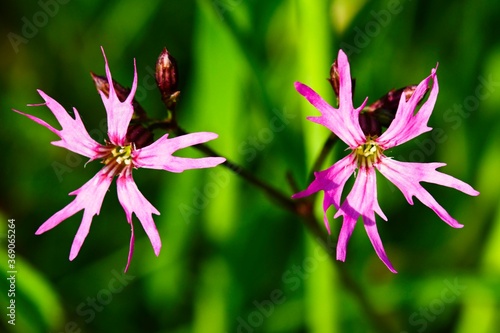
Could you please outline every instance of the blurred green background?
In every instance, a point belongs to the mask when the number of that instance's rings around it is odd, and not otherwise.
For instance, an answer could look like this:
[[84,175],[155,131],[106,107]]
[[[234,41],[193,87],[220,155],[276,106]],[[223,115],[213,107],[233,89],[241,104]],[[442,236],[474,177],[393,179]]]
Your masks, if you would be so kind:
[[[7,254],[7,219],[16,219],[16,326],[7,324],[7,258],[2,254],[1,332],[377,332],[498,332],[500,328],[500,254],[499,164],[500,45],[497,30],[500,1],[304,1],[209,0],[191,1],[24,1],[2,3],[0,82],[1,130],[0,253]],[[470,183],[482,194],[473,198],[452,189],[426,185],[436,198],[465,228],[453,230],[417,200],[411,207],[396,188],[378,176],[379,200],[389,222],[378,219],[379,231],[389,256],[399,273],[391,274],[375,255],[363,228],[359,224],[350,241],[346,264],[328,261],[323,249],[296,216],[278,207],[261,192],[222,167],[178,173],[141,169],[133,173],[139,188],[162,215],[154,217],[164,245],[159,258],[155,257],[148,240],[136,218],[136,250],[128,275],[122,275],[127,256],[130,231],[113,184],[77,259],[68,261],[70,247],[82,217],[81,212],[41,236],[33,235],[39,225],[73,199],[67,195],[92,177],[101,166],[97,161],[84,166],[86,160],[48,143],[57,137],[45,128],[11,111],[13,107],[56,124],[47,107],[26,107],[42,101],[35,89],[41,89],[69,109],[77,107],[89,131],[99,132],[106,114],[88,72],[105,73],[100,47],[104,46],[114,79],[129,87],[133,76],[133,57],[137,60],[139,87],[136,97],[152,117],[162,117],[165,113],[153,80],[156,57],[165,46],[178,61],[181,98],[178,108],[179,122],[188,131],[212,131],[221,135],[209,145],[289,195],[293,193],[284,175],[289,171],[303,190],[311,167],[329,131],[304,119],[318,112],[294,90],[293,81],[307,83],[332,103],[335,98],[326,77],[340,47],[349,55],[352,75],[357,78],[355,106],[368,96],[372,102],[390,89],[420,82],[439,61],[440,94],[429,125],[436,129],[386,154],[401,160],[447,162],[442,171]],[[330,209],[331,244],[334,248],[341,223]],[[323,169],[346,154],[344,143],[338,143]],[[339,271],[345,271],[360,288],[358,294],[340,278]],[[192,148],[183,151],[183,155],[202,156]],[[370,310],[386,324],[371,320]],[[278,117],[279,130],[270,130]],[[443,137],[432,136],[438,128]],[[321,221],[320,203],[316,212]]]

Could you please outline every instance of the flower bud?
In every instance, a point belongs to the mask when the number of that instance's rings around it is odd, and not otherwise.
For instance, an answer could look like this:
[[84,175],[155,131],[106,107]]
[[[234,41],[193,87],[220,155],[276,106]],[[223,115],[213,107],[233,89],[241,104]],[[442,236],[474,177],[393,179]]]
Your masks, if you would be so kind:
[[[337,60],[335,60],[331,67],[330,72],[330,78],[327,79],[330,83],[332,87],[337,98],[338,99],[339,98],[340,88],[340,75],[338,69],[338,64]],[[352,91],[352,95],[354,95],[355,85],[355,78],[351,79]]]
[[157,85],[160,91],[163,100],[166,104],[169,109],[173,109],[175,106],[177,97],[181,93],[176,89],[178,88],[177,77],[177,64],[175,59],[169,53],[165,47],[159,57],[157,61],[156,68],[156,73],[155,73]]
[[366,107],[364,111],[371,113],[377,118],[381,125],[388,128],[394,118],[401,98],[404,97],[407,102],[413,94],[417,86],[415,84],[395,90],[396,89],[391,90],[385,95],[367,107]]
[[361,128],[363,132],[366,136],[372,136],[370,137],[380,136],[382,132],[382,128],[380,123],[373,113],[367,112],[363,112],[359,114],[359,123]]
[[149,130],[143,126],[139,124],[133,124],[128,126],[126,138],[129,143],[134,143],[136,148],[139,149],[149,145],[153,142],[153,133]]
[[328,80],[330,83],[334,91],[337,98],[339,97],[340,78],[338,70],[338,65],[337,60],[335,60],[331,67],[330,72],[330,77]]
[[[93,80],[98,91],[102,92],[107,97],[109,97],[109,84],[107,78],[103,76],[96,75],[95,73],[91,72],[91,76]],[[130,93],[130,89],[124,87],[118,83],[113,79],[113,85],[117,96],[120,102],[124,102]],[[135,120],[143,120],[147,119],[146,113],[140,104],[134,98],[132,102],[133,107],[134,111],[132,119]]]

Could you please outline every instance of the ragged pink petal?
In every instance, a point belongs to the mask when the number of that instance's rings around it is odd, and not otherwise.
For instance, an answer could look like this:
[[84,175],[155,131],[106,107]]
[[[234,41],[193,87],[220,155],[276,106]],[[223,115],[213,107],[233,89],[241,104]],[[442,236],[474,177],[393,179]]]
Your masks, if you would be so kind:
[[81,155],[88,157],[92,160],[101,156],[98,150],[101,145],[91,138],[84,125],[77,110],[73,108],[75,118],[71,117],[65,109],[56,101],[42,91],[38,90],[39,93],[45,101],[45,105],[50,109],[63,129],[59,130],[56,129],[44,121],[34,116],[15,110],[14,111],[25,116],[39,124],[47,128],[55,134],[60,137],[61,140],[52,142],[53,145],[62,147]]
[[129,246],[129,253],[127,258],[127,262],[126,266],[124,270],[125,274],[128,270],[130,265],[134,250],[135,239],[134,228],[132,221],[130,220],[128,223],[130,224],[131,230],[131,236]]
[[[427,126],[428,121],[431,115],[436,102],[439,89],[438,81],[435,68],[431,70],[431,75],[424,79],[417,87],[415,91],[407,102],[405,98],[401,98],[399,104],[395,117],[388,129],[376,140],[384,150],[397,146],[433,129]],[[433,85],[428,98],[420,108],[416,114],[415,112],[418,104],[424,97],[431,79],[433,80]]]
[[347,244],[352,234],[357,219],[361,216],[369,238],[378,256],[391,271],[397,273],[386,254],[376,227],[375,218],[375,212],[384,219],[387,220],[378,203],[376,185],[376,175],[373,168],[363,168],[360,169],[353,187],[347,197],[334,217],[344,216],[344,218],[337,246],[337,260],[345,261],[347,249]]
[[[161,247],[161,242],[160,237],[153,219],[152,214],[160,215],[159,211],[144,197],[137,187],[133,179],[132,174],[130,169],[126,169],[117,179],[117,188],[118,198],[125,212],[128,223],[132,224],[132,213],[135,213],[149,238],[155,253],[158,257]],[[133,238],[132,236],[127,269],[131,259],[133,248]]]
[[365,138],[358,121],[360,111],[366,103],[366,100],[360,108],[356,109],[349,109],[341,104],[339,109],[336,109],[323,100],[313,89],[299,82],[295,82],[295,89],[302,95],[314,106],[321,112],[321,117],[307,117],[308,120],[322,125],[329,129],[350,147],[353,148],[359,145]]
[[309,87],[299,82],[295,82],[295,89],[302,95],[314,106],[321,112],[321,117],[309,117],[306,119],[322,125],[328,128],[350,147],[354,148],[364,141],[365,137],[359,123],[359,114],[366,104],[367,98],[361,106],[355,109],[352,102],[352,81],[350,71],[350,66],[346,55],[342,50],[338,50],[337,67],[339,78],[339,109],[334,108],[325,101],[313,90]]
[[389,158],[383,158],[381,162],[376,165],[377,169],[388,179],[398,187],[410,204],[413,204],[412,196],[415,196],[424,204],[433,210],[440,218],[451,226],[457,228],[464,227],[454,219],[449,214],[419,183],[424,182],[433,183],[453,188],[470,195],[476,195],[480,194],[469,185],[455,178],[437,171],[436,169],[445,165],[444,163],[419,163],[401,162],[393,160]]
[[338,53],[337,62],[337,67],[339,78],[339,106],[342,110],[341,113],[350,114],[351,117],[356,118],[353,123],[357,123],[357,118],[359,112],[353,112],[354,110],[352,99],[352,80],[350,72],[350,65],[347,56],[341,48]]
[[106,56],[103,49],[101,47],[105,63],[106,76],[109,84],[109,94],[107,97],[100,89],[99,92],[107,113],[108,136],[111,142],[116,145],[122,146],[126,144],[126,136],[128,127],[134,111],[132,103],[137,87],[137,77],[136,62],[134,58],[134,76],[132,86],[129,95],[125,101],[121,102],[118,97],[114,88],[111,74]]
[[341,195],[347,179],[352,175],[356,167],[352,154],[349,154],[329,168],[319,172],[315,172],[315,179],[306,190],[297,193],[292,196],[293,199],[301,198],[312,194],[321,190],[325,191],[323,200],[324,222],[329,234],[330,233],[330,229],[328,221],[327,212],[328,208],[333,205],[338,209],[340,205]]
[[101,171],[80,188],[70,193],[70,195],[76,195],[75,199],[63,209],[56,213],[40,226],[36,233],[38,235],[53,228],[71,216],[83,209],[84,213],[82,221],[73,242],[70,253],[70,260],[73,260],[77,255],[88,233],[94,215],[98,215],[105,195],[110,185],[112,179]]
[[395,269],[387,256],[377,228],[377,227],[374,215],[372,218],[363,218],[364,224],[365,229],[375,251],[380,259],[392,273],[398,273]]
[[359,216],[353,219],[354,213],[352,216],[349,214],[345,214],[343,220],[341,229],[338,238],[336,253],[336,259],[344,262],[346,258],[347,250],[347,244],[351,236]]
[[134,165],[138,167],[154,169],[161,169],[177,173],[191,169],[206,168],[213,167],[225,162],[225,159],[220,157],[190,158],[177,157],[172,155],[175,151],[183,148],[213,140],[219,136],[217,134],[208,132],[198,132],[196,133],[188,134],[169,139],[167,134],[166,134],[150,145],[141,149],[135,150],[133,154],[134,161]]

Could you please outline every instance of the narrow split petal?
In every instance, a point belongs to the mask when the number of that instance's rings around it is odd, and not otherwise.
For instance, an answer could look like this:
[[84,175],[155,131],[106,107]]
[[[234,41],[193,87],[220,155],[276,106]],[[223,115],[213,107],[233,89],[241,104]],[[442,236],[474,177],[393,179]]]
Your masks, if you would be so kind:
[[125,101],[121,102],[118,97],[113,84],[112,77],[104,50],[102,49],[103,56],[105,60],[105,66],[106,76],[109,83],[109,96],[106,96],[103,92],[99,90],[99,93],[101,97],[107,113],[108,131],[108,135],[111,142],[116,145],[122,146],[126,144],[126,137],[128,126],[132,117],[134,110],[132,102],[137,88],[137,77],[136,62],[134,58],[134,75],[132,87],[129,95]]
[[[360,214],[346,214],[344,217],[342,225],[338,239],[336,253],[336,258],[337,260],[345,262],[347,251],[347,244],[350,239],[358,218]],[[353,217],[356,215],[358,216],[355,218]]]
[[[401,98],[395,117],[388,129],[383,133],[377,141],[384,149],[388,149],[408,141],[432,129],[426,125],[431,115],[436,102],[439,89],[438,81],[436,73],[436,68],[434,68],[429,76],[422,81],[417,87],[413,94],[407,102],[405,98]],[[433,84],[431,91],[427,100],[420,108],[416,114],[415,111],[419,103],[425,95],[428,88],[428,84],[432,78]]]
[[45,105],[49,108],[63,129],[59,130],[56,129],[44,121],[34,116],[15,110],[14,111],[25,116],[39,124],[47,128],[55,134],[60,137],[61,140],[52,142],[53,145],[65,148],[76,153],[87,157],[92,160],[98,158],[101,154],[97,151],[101,145],[91,138],[84,125],[77,110],[73,108],[75,118],[72,118],[64,108],[56,101],[42,91],[38,90],[39,94],[45,101]]
[[[341,48],[338,53],[337,62],[337,69],[339,73],[339,106],[341,110],[349,114],[353,117],[357,117],[359,113],[353,112],[354,110],[352,99],[352,80],[350,72],[350,65],[347,56]],[[357,118],[352,122],[357,124]]]
[[377,255],[380,259],[392,273],[397,273],[397,270],[393,266],[385,252],[382,241],[379,234],[374,216],[373,215],[373,219],[369,218],[363,219],[365,229],[375,251]]
[[337,62],[339,75],[339,109],[334,108],[321,98],[316,92],[306,85],[299,82],[294,83],[296,90],[302,95],[314,106],[321,112],[321,117],[309,117],[306,119],[322,125],[328,128],[350,147],[354,148],[364,141],[365,137],[359,123],[359,114],[366,104],[367,98],[361,106],[355,109],[352,102],[352,83],[350,71],[350,66],[346,55],[341,49],[338,54]]
[[56,213],[40,226],[36,232],[37,236],[55,227],[65,220],[83,209],[84,213],[82,221],[73,242],[70,253],[70,260],[73,260],[78,254],[85,239],[88,234],[91,222],[94,215],[98,215],[105,195],[113,178],[107,176],[102,170],[80,188],[70,193],[70,195],[76,195],[75,199],[63,209]]
[[315,172],[315,180],[311,183],[307,189],[292,196],[293,199],[301,198],[322,190],[324,191],[323,210],[324,212],[323,216],[325,225],[330,234],[330,229],[328,221],[327,212],[328,208],[333,205],[337,210],[340,206],[341,195],[346,182],[353,173],[356,167],[353,156],[350,154],[339,161],[329,168],[319,172]]
[[360,108],[351,110],[353,112],[346,113],[348,110],[341,105],[340,109],[336,109],[323,100],[313,89],[297,81],[295,85],[296,90],[302,95],[314,106],[321,112],[321,117],[307,117],[308,120],[324,126],[334,133],[351,148],[355,147],[364,140],[364,135],[360,127],[358,119],[360,110],[365,106],[366,100]]
[[152,214],[160,215],[159,211],[144,197],[137,187],[133,179],[132,174],[130,169],[128,169],[120,175],[117,180],[117,188],[118,198],[124,210],[128,222],[131,226],[132,233],[129,254],[126,269],[128,269],[132,255],[134,238],[133,234],[132,217],[132,213],[136,214],[151,242],[155,255],[159,255],[161,247],[161,242],[159,234],[153,219]]
[[464,227],[448,214],[448,212],[433,198],[431,194],[420,185],[421,181],[453,188],[470,195],[475,196],[480,194],[469,185],[455,178],[440,172],[436,171],[436,169],[445,165],[444,163],[419,163],[401,162],[388,158],[384,158],[381,162],[376,165],[377,169],[388,179],[398,187],[409,203],[413,205],[412,197],[415,196],[424,204],[430,208],[444,221],[452,227],[459,228]]
[[397,273],[386,254],[381,240],[377,230],[375,219],[375,213],[387,220],[378,203],[376,185],[376,176],[374,168],[363,168],[360,169],[353,187],[349,194],[334,217],[344,216],[344,219],[337,246],[337,260],[345,261],[347,249],[347,244],[352,234],[357,219],[361,216],[369,238],[378,256],[391,271]]
[[128,254],[126,268],[125,266],[124,272],[127,272],[129,268],[133,254],[134,250],[135,239],[134,228],[132,221],[129,222],[131,229],[131,236],[129,244],[129,252]]
[[134,166],[153,169],[161,169],[178,173],[191,169],[206,168],[213,167],[225,162],[225,159],[220,157],[190,158],[177,157],[172,155],[175,151],[183,148],[213,140],[219,136],[217,134],[208,132],[199,132],[188,134],[170,139],[168,138],[168,134],[166,134],[149,146],[139,149],[134,152]]

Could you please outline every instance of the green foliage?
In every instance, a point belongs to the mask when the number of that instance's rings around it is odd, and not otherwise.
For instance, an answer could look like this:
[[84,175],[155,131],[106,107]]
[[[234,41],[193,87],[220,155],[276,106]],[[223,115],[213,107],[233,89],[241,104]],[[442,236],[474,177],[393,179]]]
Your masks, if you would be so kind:
[[[44,0],[7,2],[1,24],[3,36],[0,88],[2,164],[0,264],[2,280],[6,280],[7,219],[16,218],[17,288],[17,325],[8,325],[2,312],[1,332],[375,332],[379,327],[368,316],[366,306],[338,274],[342,270],[352,275],[373,308],[397,332],[497,332],[500,325],[500,210],[499,143],[500,64],[497,22],[500,11],[500,3],[420,1],[266,1],[244,0],[157,1],[85,1]],[[293,192],[285,177],[289,171],[301,189],[306,186],[310,169],[329,133],[304,119],[317,113],[294,89],[293,81],[305,82],[332,103],[335,97],[326,79],[339,47],[347,51],[356,83],[355,106],[367,96],[373,101],[391,89],[419,83],[439,61],[440,94],[430,124],[435,130],[387,153],[399,160],[447,162],[442,170],[473,185],[482,195],[473,198],[448,188],[427,187],[440,203],[466,227],[453,230],[419,201],[410,207],[396,187],[379,179],[380,204],[389,221],[378,220],[380,235],[399,274],[393,276],[377,258],[363,229],[357,226],[351,240],[346,263],[332,263],[298,218],[278,207],[260,191],[223,167],[175,174],[139,169],[134,176],[142,192],[162,214],[155,218],[164,246],[157,259],[137,219],[135,255],[127,278],[121,274],[126,261],[130,229],[112,186],[77,259],[68,262],[70,246],[81,219],[81,212],[39,237],[33,234],[41,223],[72,200],[66,194],[81,186],[101,167],[97,161],[84,166],[86,160],[48,143],[57,139],[50,131],[9,110],[13,107],[56,124],[47,107],[27,107],[25,104],[42,102],[35,89],[41,89],[69,109],[77,107],[88,129],[98,131],[105,112],[88,72],[105,73],[100,47],[104,46],[114,78],[124,86],[130,86],[136,57],[139,79],[138,99],[152,117],[165,116],[154,82],[155,61],[164,46],[178,61],[181,96],[178,106],[179,124],[188,131],[213,131],[220,137],[209,145],[290,196]],[[334,247],[342,220],[333,220],[333,209],[329,213]],[[338,143],[330,162],[345,154],[343,143]],[[2,282],[1,307],[9,302]],[[192,148],[184,154],[199,156]],[[280,129],[271,130],[277,121]]]

